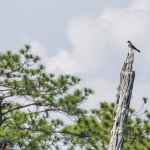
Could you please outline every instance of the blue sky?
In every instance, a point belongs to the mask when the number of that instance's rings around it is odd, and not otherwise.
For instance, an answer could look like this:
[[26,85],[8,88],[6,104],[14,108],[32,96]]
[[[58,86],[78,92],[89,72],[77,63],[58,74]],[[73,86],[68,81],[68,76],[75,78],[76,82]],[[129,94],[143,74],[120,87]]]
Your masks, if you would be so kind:
[[150,38],[150,0],[132,0],[128,1],[116,0],[63,0],[12,0],[14,1],[6,0],[4,1],[0,0],[0,16],[1,20],[0,31],[0,50],[21,48],[25,43],[31,43],[33,52],[40,55],[44,60],[44,62],[47,66],[49,71],[59,73],[69,73],[81,76],[82,80],[82,85],[90,87],[95,90],[95,94],[87,105],[90,107],[98,106],[99,101],[108,100],[115,101],[116,90],[119,80],[119,72],[124,58],[128,50],[126,42],[128,40],[132,40],[135,44],[142,52],[142,54],[136,54],[135,62],[136,78],[132,104],[138,105],[142,96],[149,96],[150,84],[149,86],[150,78],[150,70],[148,69],[150,64],[150,54],[149,50],[150,44],[149,40]]
[[[65,48],[70,46],[67,35],[66,31],[69,20],[75,17],[84,16],[95,16],[99,14],[104,7],[109,6],[114,3],[110,1],[106,0],[100,1],[102,0],[37,0],[12,0],[14,1],[7,0],[3,1],[1,0],[0,11],[1,24],[0,31],[0,40],[2,41],[0,47],[2,49],[17,47],[21,42],[21,44],[25,42],[25,40],[28,41],[36,40],[43,44],[43,45],[53,53],[59,48]],[[120,5],[120,3],[115,3],[116,5]]]

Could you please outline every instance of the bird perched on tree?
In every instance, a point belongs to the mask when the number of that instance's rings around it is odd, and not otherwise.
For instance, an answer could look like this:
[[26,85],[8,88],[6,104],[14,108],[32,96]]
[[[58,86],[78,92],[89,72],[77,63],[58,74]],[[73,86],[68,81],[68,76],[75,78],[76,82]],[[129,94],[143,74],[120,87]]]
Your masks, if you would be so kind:
[[140,53],[141,51],[134,46],[131,41],[127,41],[128,45],[128,47],[134,50],[135,50]]

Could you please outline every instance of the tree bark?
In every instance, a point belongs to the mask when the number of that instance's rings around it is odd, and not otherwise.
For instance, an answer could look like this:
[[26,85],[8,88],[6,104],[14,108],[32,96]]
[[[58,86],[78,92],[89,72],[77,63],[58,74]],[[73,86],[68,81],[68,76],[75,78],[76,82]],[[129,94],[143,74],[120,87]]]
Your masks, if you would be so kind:
[[135,75],[135,71],[133,70],[134,56],[134,50],[132,49],[130,49],[128,53],[125,61],[122,67],[120,75],[120,83],[118,89],[116,106],[115,107],[115,111],[113,127],[111,133],[111,137],[109,145],[108,150],[122,150],[123,148],[124,137],[125,127],[127,121],[129,109],[132,93],[134,81]]

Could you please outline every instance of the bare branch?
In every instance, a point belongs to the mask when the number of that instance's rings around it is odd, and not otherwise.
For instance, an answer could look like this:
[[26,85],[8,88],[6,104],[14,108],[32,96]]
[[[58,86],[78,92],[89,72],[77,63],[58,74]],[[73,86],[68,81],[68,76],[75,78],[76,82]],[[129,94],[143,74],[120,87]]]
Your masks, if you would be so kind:
[[36,106],[41,106],[41,103],[37,102],[33,103],[21,106],[18,106],[14,108],[10,109],[7,111],[1,114],[4,115],[5,115],[16,110],[22,109],[28,107],[35,105]]

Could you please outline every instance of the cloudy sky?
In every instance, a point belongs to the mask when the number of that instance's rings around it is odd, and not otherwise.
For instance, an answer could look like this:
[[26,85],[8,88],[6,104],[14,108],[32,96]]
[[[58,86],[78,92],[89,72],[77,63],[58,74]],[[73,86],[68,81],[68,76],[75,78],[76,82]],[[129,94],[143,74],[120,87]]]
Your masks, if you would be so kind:
[[87,105],[89,107],[95,107],[99,102],[104,100],[113,101],[115,100],[116,90],[119,80],[119,74],[122,63],[126,55],[128,49],[125,41],[129,40],[133,41],[138,48],[141,49],[142,53],[135,56],[135,63],[136,77],[134,90],[132,104],[138,106],[143,96],[149,97],[150,85],[150,68],[149,70],[150,62],[150,14],[150,0],[69,0],[12,0],[14,1],[6,0],[4,1],[0,0],[0,46],[1,50],[21,48],[26,43],[30,43],[33,48],[33,52],[40,55],[43,59],[47,66],[49,71],[57,73],[69,73],[77,75],[82,78],[82,85],[90,87],[95,90],[95,94]]

